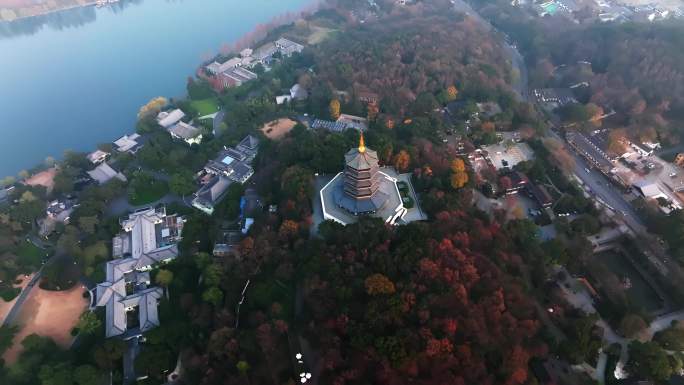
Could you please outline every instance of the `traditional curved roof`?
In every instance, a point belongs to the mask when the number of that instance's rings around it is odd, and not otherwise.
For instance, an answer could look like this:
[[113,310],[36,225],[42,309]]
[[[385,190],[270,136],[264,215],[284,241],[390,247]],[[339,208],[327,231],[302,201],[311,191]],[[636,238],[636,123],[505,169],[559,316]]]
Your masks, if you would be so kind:
[[378,157],[376,152],[366,147],[363,134],[361,134],[358,148],[354,148],[348,151],[345,155],[345,162],[347,166],[357,170],[365,170],[378,167]]

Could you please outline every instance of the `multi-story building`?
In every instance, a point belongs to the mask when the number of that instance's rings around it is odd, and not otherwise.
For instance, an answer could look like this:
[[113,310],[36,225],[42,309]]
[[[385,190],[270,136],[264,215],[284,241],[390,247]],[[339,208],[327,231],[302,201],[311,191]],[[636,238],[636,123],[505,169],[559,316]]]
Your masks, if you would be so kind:
[[161,288],[149,287],[150,281],[149,271],[156,265],[168,262],[177,257],[178,253],[177,243],[181,238],[183,226],[185,219],[176,215],[167,215],[164,207],[158,209],[148,208],[136,211],[120,221],[123,231],[113,239],[113,254],[116,259],[108,262],[106,266],[106,280],[91,291],[91,308],[102,306],[106,307],[105,327],[106,337],[120,336],[125,339],[136,337],[160,324],[156,306],[163,293]]

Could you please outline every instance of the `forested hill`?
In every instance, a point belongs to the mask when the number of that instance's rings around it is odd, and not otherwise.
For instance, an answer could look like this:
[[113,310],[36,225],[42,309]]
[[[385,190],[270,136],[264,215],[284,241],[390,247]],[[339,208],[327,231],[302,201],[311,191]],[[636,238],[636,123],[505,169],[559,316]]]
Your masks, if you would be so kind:
[[[522,51],[530,69],[531,87],[566,87],[574,83],[587,82],[591,87],[580,97],[583,103],[591,102],[606,109],[614,109],[618,114],[611,119],[614,127],[626,127],[629,135],[645,141],[650,140],[661,141],[666,145],[680,142],[682,135],[681,127],[684,120],[684,25],[679,21],[666,21],[655,23],[585,23],[575,24],[562,17],[538,18],[526,10],[511,6],[505,1],[474,1],[482,14],[501,30],[507,33]],[[555,70],[562,66],[570,66],[561,74]],[[589,62],[590,66],[578,66],[577,62]]]
[[594,25],[589,28],[576,30],[562,39],[558,38],[551,46],[551,56],[555,62],[571,62],[581,60],[591,60],[594,73],[606,74],[606,79],[595,86],[594,94],[601,92],[610,93],[605,97],[613,97],[623,104],[625,95],[633,99],[630,107],[635,108],[635,112],[641,109],[637,106],[643,103],[637,97],[642,97],[647,106],[656,106],[662,103],[669,104],[669,110],[680,118],[684,118],[684,26],[680,23],[658,23],[656,24]]
[[456,85],[460,91],[482,100],[494,97],[503,90],[509,90],[507,82],[510,78],[510,65],[498,42],[472,19],[451,11],[449,6],[434,1],[417,7],[396,9],[376,22],[356,25],[337,38],[328,40],[315,53],[319,76],[328,78],[335,88],[342,90],[365,88],[379,94],[383,100],[382,107],[391,113],[398,113],[423,93],[437,94],[451,85]]

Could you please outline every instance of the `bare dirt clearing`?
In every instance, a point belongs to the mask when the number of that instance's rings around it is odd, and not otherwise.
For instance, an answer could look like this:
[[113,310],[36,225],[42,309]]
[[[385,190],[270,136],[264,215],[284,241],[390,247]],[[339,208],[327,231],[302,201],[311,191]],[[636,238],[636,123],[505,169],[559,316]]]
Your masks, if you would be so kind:
[[287,134],[296,124],[296,122],[290,119],[286,118],[282,118],[270,122],[265,124],[261,129],[265,136],[273,140],[277,140],[281,138]]
[[74,338],[70,333],[72,329],[77,323],[80,316],[87,306],[89,301],[83,295],[85,289],[79,284],[66,291],[49,291],[41,289],[37,286],[33,287],[22,307],[15,323],[21,328],[14,339],[12,347],[7,351],[3,357],[8,364],[14,364],[22,350],[21,341],[27,336],[33,333],[52,338],[60,346],[67,349]]

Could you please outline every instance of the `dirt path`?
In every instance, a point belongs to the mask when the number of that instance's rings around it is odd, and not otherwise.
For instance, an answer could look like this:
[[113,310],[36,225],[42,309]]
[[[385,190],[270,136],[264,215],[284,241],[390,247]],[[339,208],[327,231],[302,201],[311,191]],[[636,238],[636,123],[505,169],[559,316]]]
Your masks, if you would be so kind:
[[21,341],[27,336],[33,333],[51,338],[60,346],[65,348],[69,346],[73,339],[70,333],[72,328],[77,324],[80,314],[87,308],[88,302],[87,298],[83,298],[84,287],[77,285],[69,290],[60,292],[43,290],[36,286],[32,289],[17,318],[16,324],[21,328],[14,339],[14,345],[7,351],[3,357],[8,364],[14,363],[22,351]]

